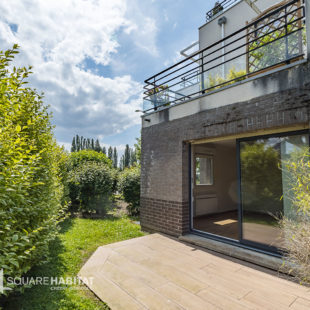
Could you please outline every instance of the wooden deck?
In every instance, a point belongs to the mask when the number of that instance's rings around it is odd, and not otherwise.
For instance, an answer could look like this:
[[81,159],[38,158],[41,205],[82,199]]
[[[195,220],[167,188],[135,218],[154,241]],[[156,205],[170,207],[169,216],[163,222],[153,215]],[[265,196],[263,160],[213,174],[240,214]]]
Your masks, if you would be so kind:
[[284,309],[310,309],[310,289],[279,277],[275,273],[259,267],[207,251],[197,247],[180,242],[176,239],[159,234],[154,234],[142,237],[99,247],[83,267],[78,275],[82,278],[88,278],[85,282],[93,292],[113,309],[158,309],[162,310],[171,309],[189,309],[196,310],[223,309],[227,310],[250,309],[269,309],[273,310]]

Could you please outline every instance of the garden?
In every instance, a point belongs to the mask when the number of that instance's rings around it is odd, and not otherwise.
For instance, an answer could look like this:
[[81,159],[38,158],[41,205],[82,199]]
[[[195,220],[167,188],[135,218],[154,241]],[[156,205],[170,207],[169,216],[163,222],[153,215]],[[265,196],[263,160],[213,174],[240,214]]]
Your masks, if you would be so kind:
[[[96,149],[87,144],[82,148],[68,152],[58,145],[54,137],[52,119],[49,109],[43,102],[43,96],[27,85],[32,68],[17,68],[13,66],[14,57],[18,52],[18,46],[14,45],[12,49],[0,53],[0,94],[1,98],[0,113],[0,270],[1,274],[0,301],[0,309],[108,309],[107,305],[100,301],[79,282],[75,282],[78,271],[98,246],[144,235],[136,219],[139,214],[140,187],[139,140],[135,148],[133,161],[126,159],[126,149],[122,163],[121,169],[114,164],[110,154],[106,155],[100,147]],[[71,279],[71,283],[65,282],[53,289],[51,283],[35,282],[39,278]]]
[[[52,121],[52,116],[43,101],[43,95],[26,85],[32,68],[16,68],[13,64],[14,58],[18,51],[18,46],[14,45],[12,49],[0,53],[0,233],[0,309],[52,310],[57,309],[109,309],[108,305],[100,301],[83,285],[73,280],[84,263],[99,246],[144,235],[138,223],[140,200],[140,143],[139,138],[133,152],[127,147],[121,161],[121,168],[116,165],[117,152],[109,147],[108,156],[98,143],[89,139],[75,139],[70,153],[58,145],[54,137]],[[293,159],[281,164],[289,174],[291,188],[290,197],[295,211],[294,216],[280,218],[282,230],[286,240],[285,263],[283,267],[301,283],[310,284],[310,187],[310,170],[309,149],[296,153]],[[39,277],[71,279],[71,284],[66,281],[55,289],[49,284],[28,282],[24,283],[21,279]],[[19,283],[9,279],[20,279]]]

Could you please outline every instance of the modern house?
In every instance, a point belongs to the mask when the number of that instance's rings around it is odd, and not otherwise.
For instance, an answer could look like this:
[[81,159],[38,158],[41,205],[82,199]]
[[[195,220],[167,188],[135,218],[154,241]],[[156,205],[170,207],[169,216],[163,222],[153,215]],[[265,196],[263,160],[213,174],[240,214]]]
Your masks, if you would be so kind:
[[289,1],[267,0],[226,0],[218,3],[206,16],[206,23],[199,28],[199,41],[182,51],[184,59],[147,79],[145,83],[144,113],[142,119],[141,194],[141,220],[142,230],[161,232],[194,242],[204,242],[206,247],[233,255],[251,257],[259,263],[259,255],[280,256],[283,248],[283,242],[276,218],[283,214],[289,216],[292,210],[291,201],[288,196],[289,188],[289,179],[282,162],[291,158],[293,153],[309,145],[310,111],[310,43],[310,15],[310,0],[293,0]]

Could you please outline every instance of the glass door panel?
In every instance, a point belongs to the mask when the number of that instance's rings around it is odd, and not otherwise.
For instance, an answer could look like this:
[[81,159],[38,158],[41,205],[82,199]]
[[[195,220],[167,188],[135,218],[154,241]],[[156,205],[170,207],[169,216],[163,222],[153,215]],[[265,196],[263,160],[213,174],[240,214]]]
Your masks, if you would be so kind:
[[291,155],[302,148],[309,145],[309,134],[299,134],[299,135],[264,137],[240,141],[241,202],[242,210],[242,240],[261,244],[268,247],[281,248],[283,243],[280,229],[278,225],[278,220],[283,214],[292,216],[293,210],[289,199],[284,195],[289,189],[289,177],[285,170],[281,165],[282,161],[290,159]]

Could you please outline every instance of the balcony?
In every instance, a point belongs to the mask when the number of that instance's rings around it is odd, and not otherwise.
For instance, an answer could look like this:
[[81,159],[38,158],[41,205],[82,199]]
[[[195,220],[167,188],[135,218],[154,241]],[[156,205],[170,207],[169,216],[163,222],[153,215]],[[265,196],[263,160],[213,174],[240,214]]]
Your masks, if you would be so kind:
[[[302,0],[293,0],[281,5],[274,6],[243,27],[220,40],[190,55],[181,61],[153,76],[145,80],[143,109],[145,113],[160,110],[178,104],[183,103],[236,84],[245,82],[248,78],[254,78],[303,59],[307,53],[305,21],[305,8]],[[215,11],[213,16],[219,16]],[[232,1],[222,1],[227,3]]]
[[220,14],[227,10],[231,7],[236,3],[240,1],[241,0],[224,0],[220,2],[216,2],[215,6],[211,10],[206,13],[206,22],[208,22],[215,18]]

